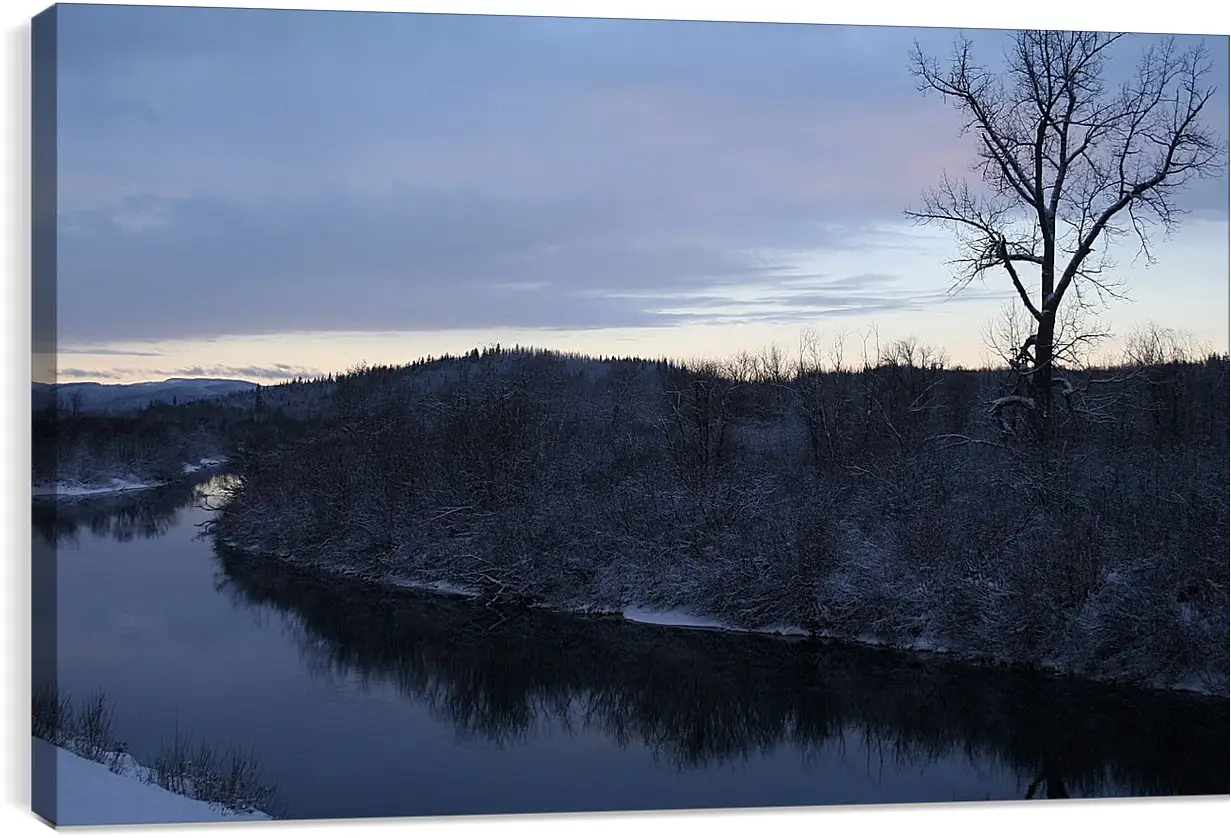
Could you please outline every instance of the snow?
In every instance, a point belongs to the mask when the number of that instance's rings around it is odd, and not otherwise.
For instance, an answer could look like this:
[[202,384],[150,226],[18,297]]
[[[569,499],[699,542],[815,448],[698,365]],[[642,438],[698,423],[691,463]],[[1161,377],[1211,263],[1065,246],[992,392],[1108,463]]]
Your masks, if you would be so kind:
[[476,597],[478,594],[473,589],[463,586],[441,581],[437,581],[424,586],[425,589],[440,593],[449,594],[466,597]]
[[[53,483],[41,483],[32,485],[32,496],[40,498],[68,499],[104,495],[111,495],[162,487],[169,484],[165,482],[155,482],[143,481],[130,476],[125,478],[115,477],[103,482],[86,482],[71,480],[64,480]],[[193,464],[184,464],[182,468],[183,474],[188,475],[199,471],[223,465],[228,461],[224,458],[206,457]]]
[[472,588],[444,581],[428,581],[420,579],[399,577],[391,580],[391,584],[403,588],[426,591],[434,593],[457,596],[468,598],[476,598],[479,592]]
[[102,764],[92,762],[37,738],[32,738],[34,764],[46,766],[54,759],[56,768],[55,811],[44,813],[53,817],[57,826],[103,825],[252,820],[269,820],[265,813],[238,813],[204,802],[180,796],[158,786],[147,783],[141,778],[146,770],[128,756],[120,766],[120,773],[115,773]]
[[61,481],[51,484],[36,484],[32,486],[32,496],[37,497],[73,498],[97,495],[107,495],[155,488],[165,484],[157,482],[153,483],[121,478],[113,478],[105,483],[83,483],[76,481]]
[[224,464],[227,462],[225,458],[215,458],[207,457],[200,460],[196,463],[187,463],[183,465],[183,474],[191,474],[201,470],[216,467]]
[[795,626],[768,626],[757,629],[743,629],[723,622],[715,618],[695,615],[675,610],[658,610],[640,606],[625,607],[621,613],[624,619],[634,622],[678,628],[706,629],[749,634],[765,634],[785,636],[807,637],[809,633],[805,629]]
[[631,606],[626,608],[621,612],[624,619],[634,622],[682,628],[699,628],[728,630],[734,630],[734,627],[712,618],[692,615],[683,612],[670,610],[661,611],[637,606]]
[[1155,678],[1150,682],[1150,686],[1155,689],[1186,692],[1204,695],[1223,695],[1214,688],[1213,681],[1209,681],[1194,673],[1178,680],[1173,679]]

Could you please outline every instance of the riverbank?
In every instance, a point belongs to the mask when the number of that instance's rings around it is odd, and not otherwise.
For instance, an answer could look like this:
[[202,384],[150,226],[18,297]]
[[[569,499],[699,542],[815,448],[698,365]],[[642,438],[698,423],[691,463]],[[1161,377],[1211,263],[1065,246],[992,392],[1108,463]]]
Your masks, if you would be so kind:
[[46,484],[36,484],[32,486],[32,497],[41,500],[74,500],[82,498],[115,495],[152,489],[167,485],[167,481],[156,481],[142,480],[130,476],[125,478],[116,477],[105,481],[93,482],[84,482],[69,480]]
[[[983,772],[999,773],[1008,765],[1010,787],[996,791],[975,784],[940,792],[930,799],[1022,797],[1044,763],[1061,767],[1071,796],[1152,795],[1226,793],[1226,759],[1219,760],[1217,743],[1226,739],[1226,701],[1184,693],[1149,691],[1010,668],[969,665],[951,656],[901,652],[852,644],[701,629],[686,630],[625,620],[619,614],[584,618],[538,608],[484,607],[478,601],[322,577],[228,552],[220,556],[227,594],[249,608],[282,615],[298,627],[293,640],[307,665],[339,684],[370,683],[383,708],[392,689],[433,719],[448,721],[465,741],[521,742],[563,724],[590,748],[593,738],[579,735],[583,728],[674,766],[733,768],[760,753],[798,749],[814,757],[848,748],[901,760],[921,777],[942,753],[970,755]],[[910,794],[898,788],[861,799],[903,802]],[[852,801],[831,789],[820,793],[826,802]],[[838,789],[848,783],[841,768],[831,784]],[[573,778],[578,763],[569,759],[564,776]],[[1000,769],[984,761],[993,755]]]
[[32,758],[34,783],[46,783],[53,777],[54,803],[50,809],[39,806],[36,793],[36,812],[57,826],[84,826],[269,820],[270,816],[262,812],[239,812],[172,792],[154,784],[151,779],[152,771],[126,755],[117,755],[116,768],[92,761],[38,738],[32,738]]
[[218,751],[203,742],[193,747],[187,738],[178,734],[160,751],[149,766],[139,763],[112,731],[113,708],[102,693],[95,693],[75,708],[70,697],[51,687],[35,691],[32,704],[32,737],[35,744],[32,756],[33,808],[36,814],[59,826],[228,820],[268,820],[276,803],[276,786],[265,782],[254,754],[236,750]]
[[776,623],[753,626],[740,625],[696,609],[659,607],[651,605],[580,603],[576,601],[554,603],[525,601],[511,603],[493,592],[490,585],[479,585],[441,579],[433,580],[391,574],[381,577],[353,568],[311,564],[296,560],[295,555],[263,553],[252,544],[242,548],[220,539],[225,549],[259,560],[273,561],[295,572],[307,572],[324,580],[332,578],[342,583],[356,582],[383,587],[389,590],[413,590],[444,597],[456,597],[504,607],[524,608],[584,618],[605,619],[618,618],[626,621],[678,630],[705,631],[752,635],[792,640],[805,639],[939,657],[968,664],[1075,678],[1097,683],[1210,697],[1227,697],[1229,685],[1214,678],[1190,677],[1179,679],[1113,677],[1105,674],[1077,671],[1056,659],[1021,660],[974,649],[955,647],[941,633],[899,640],[870,632],[842,633],[831,629]]
[[[32,485],[32,498],[41,501],[73,501],[95,497],[113,496],[163,487],[172,484],[173,480],[159,480],[149,476],[129,474],[87,481],[72,480],[38,483]],[[219,457],[206,457],[194,463],[183,463],[181,473],[186,477],[197,476],[200,472],[224,466],[227,459]]]

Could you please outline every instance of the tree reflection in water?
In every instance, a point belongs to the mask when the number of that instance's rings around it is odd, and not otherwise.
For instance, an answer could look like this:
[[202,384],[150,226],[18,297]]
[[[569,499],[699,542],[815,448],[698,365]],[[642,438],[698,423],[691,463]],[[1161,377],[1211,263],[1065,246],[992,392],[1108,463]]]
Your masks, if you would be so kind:
[[455,598],[322,580],[219,547],[219,586],[243,606],[276,607],[292,616],[304,661],[318,670],[389,683],[454,725],[461,735],[502,743],[515,742],[548,725],[600,731],[621,744],[643,743],[657,756],[685,769],[739,760],[789,744],[814,755],[855,735],[870,749],[906,765],[922,765],[958,750],[977,762],[998,761],[1017,773],[1022,797],[1227,794],[1228,706],[1226,700],[1154,692],[955,663],[943,659],[866,648],[668,628],[531,611],[495,612]]
[[80,499],[36,500],[32,505],[32,521],[34,534],[53,547],[76,545],[81,530],[99,538],[111,538],[120,542],[129,542],[135,538],[152,539],[161,537],[177,524],[181,513],[195,504],[208,489],[209,481],[183,481],[154,489],[99,496],[89,496]]

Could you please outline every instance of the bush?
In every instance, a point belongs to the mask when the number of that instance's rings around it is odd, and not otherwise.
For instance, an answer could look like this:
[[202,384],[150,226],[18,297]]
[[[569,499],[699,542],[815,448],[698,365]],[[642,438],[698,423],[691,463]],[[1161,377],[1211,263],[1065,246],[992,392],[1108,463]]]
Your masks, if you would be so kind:
[[32,732],[34,736],[89,760],[103,764],[118,774],[134,774],[136,778],[182,795],[240,812],[259,811],[273,816],[279,807],[276,786],[265,781],[254,753],[233,748],[221,753],[203,741],[194,748],[188,738],[178,734],[159,752],[150,768],[139,766],[127,755],[127,746],[114,738],[112,726],[113,712],[102,692],[95,693],[74,713],[70,698],[45,685],[35,691],[32,704],[33,712]]

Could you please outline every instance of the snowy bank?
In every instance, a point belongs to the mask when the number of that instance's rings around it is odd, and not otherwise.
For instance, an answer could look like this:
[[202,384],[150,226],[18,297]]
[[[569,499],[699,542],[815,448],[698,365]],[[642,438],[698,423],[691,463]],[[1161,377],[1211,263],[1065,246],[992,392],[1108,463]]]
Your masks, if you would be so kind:
[[675,610],[660,610],[637,606],[630,606],[621,610],[621,616],[627,621],[677,628],[705,629],[740,633],[803,637],[810,636],[805,629],[794,626],[770,626],[753,629],[741,628],[712,617],[695,615]]
[[119,494],[156,488],[167,484],[160,482],[147,482],[129,478],[114,478],[104,483],[86,483],[75,481],[61,481],[49,484],[33,484],[32,489],[32,496],[37,498],[52,499],[73,499],[92,496]]
[[55,774],[55,799],[49,811],[35,811],[61,826],[269,820],[269,816],[260,812],[240,813],[179,795],[148,782],[149,770],[127,756],[119,758],[116,772],[103,765],[83,758],[38,738],[32,738],[33,758],[36,786],[40,779],[46,784],[53,762]]
[[[64,500],[69,501],[92,497],[108,496],[159,488],[169,485],[169,481],[152,480],[130,474],[123,477],[114,477],[100,481],[61,480],[53,482],[37,483],[32,485],[32,497],[44,500]],[[202,471],[221,467],[227,463],[227,459],[220,457],[205,457],[194,463],[183,463],[181,470],[183,475],[190,476]]]
[[[714,616],[673,608],[661,608],[644,605],[611,606],[574,601],[565,603],[542,602],[522,604],[526,607],[586,618],[620,617],[625,621],[674,629],[714,631],[736,634],[776,637],[786,640],[806,639],[925,655],[940,655],[972,665],[1024,669],[1061,677],[1077,677],[1101,683],[1122,684],[1150,690],[1210,696],[1226,696],[1226,686],[1191,675],[1182,679],[1144,678],[1132,679],[1072,671],[1053,658],[1027,661],[983,651],[955,647],[944,637],[929,634],[913,637],[886,637],[866,632],[854,634],[819,627],[811,631],[798,625],[770,624],[754,627],[743,627]],[[340,566],[302,567],[290,551],[271,553],[263,550],[258,543],[240,544],[235,539],[219,538],[220,542],[230,549],[248,556],[269,558],[293,567],[341,581],[420,591],[432,594],[482,601],[486,592],[479,587],[438,579],[430,581],[418,576],[407,576],[394,573],[372,574],[355,568]]]
[[226,464],[226,458],[216,457],[207,457],[200,460],[196,463],[185,463],[182,470],[184,474],[192,474],[204,469],[215,468]]

